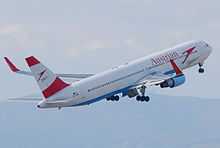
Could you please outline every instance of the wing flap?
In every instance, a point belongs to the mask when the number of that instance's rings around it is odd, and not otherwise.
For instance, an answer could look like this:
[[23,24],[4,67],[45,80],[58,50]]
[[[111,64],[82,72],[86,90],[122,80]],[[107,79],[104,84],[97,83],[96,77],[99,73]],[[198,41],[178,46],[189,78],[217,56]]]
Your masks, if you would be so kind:
[[145,77],[137,83],[137,86],[141,86],[143,85],[150,86],[159,84],[170,78],[171,77],[164,74],[158,72],[152,75],[149,75]]

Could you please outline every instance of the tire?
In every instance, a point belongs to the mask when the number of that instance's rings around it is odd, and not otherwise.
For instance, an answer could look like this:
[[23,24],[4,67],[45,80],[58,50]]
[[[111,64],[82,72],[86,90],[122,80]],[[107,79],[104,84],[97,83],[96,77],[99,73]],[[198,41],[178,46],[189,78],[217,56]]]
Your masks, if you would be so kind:
[[141,97],[141,100],[140,98],[141,102],[145,101],[145,97],[143,97],[145,96]]
[[145,99],[146,102],[149,102],[150,101],[150,97],[148,96],[146,96]]
[[119,96],[115,96],[114,99],[115,101],[119,101]]
[[136,98],[137,101],[140,101],[141,99],[140,95],[139,97],[138,95]]
[[113,101],[116,99],[114,97],[110,97],[110,100]]
[[199,68],[199,73],[204,73],[204,69],[203,68]]

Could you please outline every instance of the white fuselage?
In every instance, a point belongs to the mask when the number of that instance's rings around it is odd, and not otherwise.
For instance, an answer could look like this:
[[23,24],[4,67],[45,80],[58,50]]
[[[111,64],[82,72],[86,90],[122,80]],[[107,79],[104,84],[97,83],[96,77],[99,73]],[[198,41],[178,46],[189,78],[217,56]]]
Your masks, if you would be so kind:
[[[146,77],[155,73],[158,72],[162,73],[166,75],[173,74],[174,71],[170,63],[171,58],[175,61],[179,68],[184,69],[191,67],[200,63],[202,64],[209,55],[211,51],[211,47],[203,41],[191,41],[171,48],[155,54],[150,55],[120,66],[111,69],[106,71],[73,83],[72,85],[66,88],[62,91],[57,93],[52,99],[45,100],[39,103],[41,108],[58,107],[67,107],[72,106],[87,105],[92,103],[117,94],[122,93],[135,85]],[[191,54],[187,56],[186,50],[195,47],[195,49]]]

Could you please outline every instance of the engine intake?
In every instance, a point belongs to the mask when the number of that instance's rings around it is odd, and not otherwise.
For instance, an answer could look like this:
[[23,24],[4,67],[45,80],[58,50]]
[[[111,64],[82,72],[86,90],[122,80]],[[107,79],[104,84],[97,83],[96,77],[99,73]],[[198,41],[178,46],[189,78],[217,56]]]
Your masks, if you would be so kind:
[[173,88],[183,84],[185,81],[185,75],[183,74],[179,75],[178,75],[174,77],[164,81],[164,82],[159,85],[161,86],[159,87],[164,88],[168,87]]

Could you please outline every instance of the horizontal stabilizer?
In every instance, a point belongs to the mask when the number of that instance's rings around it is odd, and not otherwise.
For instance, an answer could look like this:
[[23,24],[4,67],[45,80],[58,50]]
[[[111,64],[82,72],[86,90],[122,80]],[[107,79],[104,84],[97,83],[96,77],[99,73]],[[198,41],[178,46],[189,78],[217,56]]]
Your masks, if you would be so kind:
[[[19,69],[9,58],[5,57],[4,58],[11,71],[16,73],[29,76],[33,76],[33,73],[31,71],[27,71]],[[83,74],[79,73],[78,75],[78,73],[74,74],[64,74],[56,73],[56,75],[63,78],[78,79],[82,79],[90,77],[94,75],[95,74]]]
[[17,101],[21,102],[19,101],[24,102],[37,102],[42,100],[44,98],[33,98],[35,97],[31,98],[29,98],[23,97],[25,98],[19,97],[21,98],[10,98],[7,100],[12,101]]

